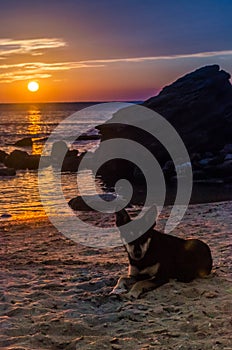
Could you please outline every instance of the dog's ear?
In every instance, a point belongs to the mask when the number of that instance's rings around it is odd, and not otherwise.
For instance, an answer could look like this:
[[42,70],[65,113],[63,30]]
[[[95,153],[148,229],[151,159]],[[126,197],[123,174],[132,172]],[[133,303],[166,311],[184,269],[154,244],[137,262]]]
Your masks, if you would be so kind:
[[131,219],[129,215],[125,209],[123,209],[117,212],[116,213],[116,223],[117,227],[119,227],[126,224],[131,221]]
[[158,214],[157,208],[156,205],[153,205],[153,206],[149,208],[149,209],[144,215],[144,220],[148,223],[150,224],[150,228],[152,228],[156,225],[156,221]]

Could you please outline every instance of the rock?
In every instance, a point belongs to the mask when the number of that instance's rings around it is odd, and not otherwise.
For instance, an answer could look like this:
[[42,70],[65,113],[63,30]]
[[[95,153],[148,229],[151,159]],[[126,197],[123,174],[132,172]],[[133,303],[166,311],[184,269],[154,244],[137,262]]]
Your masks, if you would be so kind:
[[98,140],[102,137],[101,136],[100,134],[92,134],[84,133],[80,135],[76,140],[77,141],[83,141],[94,140]]
[[223,149],[224,152],[227,153],[232,153],[232,143],[230,144],[226,144]]
[[224,181],[225,184],[231,184],[232,182],[232,176],[229,176],[225,178]]
[[42,168],[43,168],[47,167],[51,165],[51,158],[48,156],[41,156],[40,159],[39,167]]
[[16,146],[23,147],[31,147],[33,144],[32,138],[31,137],[27,137],[25,138],[24,138],[20,140],[16,141],[14,145]]
[[218,155],[220,156],[216,156],[211,158],[205,158],[198,161],[196,165],[196,161],[194,164],[197,168],[198,165],[198,168],[203,168],[204,170],[204,167],[212,165],[216,165],[220,164],[224,162],[224,156],[222,155]]
[[203,155],[204,158],[211,158],[211,160],[214,156],[215,155],[211,152],[205,152]]
[[226,160],[225,162],[217,166],[217,170],[219,171],[219,175],[223,177],[232,176],[232,160]]
[[16,174],[16,172],[14,168],[0,168],[0,176],[15,176]]
[[209,165],[211,160],[213,159],[211,158],[207,158],[205,159],[201,159],[199,162],[199,164],[204,166]]
[[164,166],[162,170],[163,170],[164,175],[168,178],[169,178],[176,175],[176,172],[175,167],[173,161],[169,160],[171,161],[167,161]]
[[224,156],[220,154],[221,155],[218,155],[214,157],[209,161],[209,165],[216,165],[220,164],[224,162]]
[[27,169],[27,161],[28,153],[24,151],[16,150],[14,150],[14,151],[10,153],[11,154],[7,156],[4,161],[4,164],[8,167],[16,169]]
[[175,128],[182,138],[187,148],[191,152],[198,152],[199,150],[205,152],[218,150],[224,146],[226,142],[231,142],[232,122],[232,105],[231,101],[232,95],[232,87],[230,81],[230,75],[226,72],[220,69],[218,65],[213,65],[200,68],[195,71],[184,76],[162,90],[159,95],[146,100],[143,105],[156,111],[166,118]]
[[73,150],[68,150],[65,156],[66,157],[77,157],[79,153],[79,151],[75,149]]
[[7,213],[5,213],[0,216],[0,217],[4,219],[7,219],[12,217],[12,215]]
[[[81,153],[79,156],[75,156],[78,154],[78,151],[74,150],[72,151],[68,151],[65,156],[62,163],[61,170],[63,172],[77,172],[78,170],[78,168],[82,159],[86,153],[86,152]],[[59,168],[60,166],[59,162],[57,162],[57,159],[51,159],[52,163],[52,167],[53,165],[56,169],[57,165]]]
[[[93,210],[83,199],[83,197],[79,196],[76,197],[71,199],[68,203],[69,206],[75,211],[89,211]],[[122,201],[123,199],[120,198],[120,197],[113,193],[107,193],[103,194],[99,194],[99,197],[105,201],[108,202],[116,199],[117,198]],[[93,205],[98,204],[99,204],[99,199],[97,195],[89,195],[84,197],[89,201],[91,201],[89,203]]]
[[5,158],[9,155],[4,151],[0,150],[0,163],[4,163]]
[[223,185],[225,183],[224,179],[216,178],[208,178],[204,179],[194,180],[194,184],[195,183],[207,186],[216,185]]
[[40,160],[40,155],[28,155],[26,158],[26,165],[27,169],[32,170],[37,170],[39,168]]
[[[201,68],[184,76],[162,90],[158,95],[147,100],[142,105],[159,113],[170,122],[182,138],[189,153],[193,155],[195,169],[200,169],[210,165],[219,164],[224,161],[223,155],[216,155],[219,150],[224,149],[224,156],[231,152],[232,126],[232,87],[230,81],[230,75],[219,68],[218,64]],[[120,118],[117,118],[118,114],[125,117],[125,121],[121,118],[125,123],[127,114],[122,110],[115,113],[112,119],[104,124],[100,125],[96,127],[102,135],[101,141],[117,138],[126,138],[137,142],[146,147],[153,154],[163,167],[168,160],[170,160],[170,156],[163,146],[148,133],[142,130],[143,125],[146,121],[146,111],[141,114],[141,128],[142,129],[119,123]],[[103,167],[99,172],[103,179],[113,177],[115,182],[120,178],[125,178],[136,182],[136,178],[133,177],[134,171],[133,167],[125,164],[121,158],[114,161],[109,161],[107,167]],[[202,164],[197,164],[200,160]]]
[[61,171],[66,172],[77,172],[80,161],[80,158],[76,156],[68,156],[64,158],[62,165]]
[[58,141],[53,143],[51,154],[51,163],[55,168],[60,166],[60,161],[63,159],[61,170],[62,171],[66,172],[67,171],[73,172],[77,172],[80,162],[85,153],[83,153],[78,156],[79,153],[78,150],[69,150],[67,145],[66,142],[62,141]]
[[51,158],[54,159],[60,159],[61,157],[64,158],[69,149],[66,143],[67,142],[61,141],[57,141],[53,143],[51,153]]
[[193,180],[200,180],[208,178],[207,174],[202,170],[194,170],[193,173]]
[[33,141],[36,141],[36,143],[45,143],[48,139],[48,137],[45,137],[41,138],[35,138],[37,139]]
[[211,176],[222,178],[232,176],[232,160],[228,160],[226,161],[225,161],[221,164],[215,166],[211,166],[205,167],[204,171],[207,173],[208,177]]
[[225,157],[224,159],[225,161],[230,160],[232,160],[232,154],[230,153],[228,153]]
[[17,170],[23,170],[27,169],[32,170],[36,170],[40,167],[46,167],[50,165],[50,157],[43,157],[41,164],[40,162],[41,156],[39,155],[29,155],[27,152],[18,150],[15,150],[9,154],[4,161],[4,164],[9,168],[13,168]]
[[193,153],[190,155],[190,159],[192,163],[196,161],[199,161],[201,159],[201,155],[198,153]]

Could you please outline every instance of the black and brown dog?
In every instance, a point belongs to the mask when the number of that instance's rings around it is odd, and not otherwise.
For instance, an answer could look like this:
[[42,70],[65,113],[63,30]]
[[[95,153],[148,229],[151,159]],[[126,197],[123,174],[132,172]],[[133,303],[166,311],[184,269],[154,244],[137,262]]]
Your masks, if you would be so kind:
[[157,211],[155,207],[151,207],[142,219],[146,220],[150,218],[152,212],[153,218],[155,212],[155,219],[150,227],[144,234],[128,243],[128,236],[126,236],[123,226],[132,220],[126,210],[124,209],[116,213],[116,225],[119,227],[122,240],[128,254],[129,262],[129,268],[128,275],[120,277],[117,284],[111,293],[114,294],[123,294],[129,298],[138,298],[142,293],[156,288],[166,283],[171,279],[176,279],[182,282],[189,282],[198,277],[204,277],[211,273],[212,265],[212,259],[209,247],[203,242],[197,239],[183,239],[159,232],[153,229],[156,222]]

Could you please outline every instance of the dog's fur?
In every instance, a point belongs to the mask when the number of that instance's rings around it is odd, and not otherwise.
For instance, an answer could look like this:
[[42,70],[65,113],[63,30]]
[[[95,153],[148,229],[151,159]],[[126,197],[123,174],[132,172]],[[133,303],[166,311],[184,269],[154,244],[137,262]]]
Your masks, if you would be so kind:
[[[127,243],[125,239],[126,235],[123,226],[131,221],[129,214],[124,209],[116,213],[116,225],[120,228],[121,237],[128,255],[129,261],[129,267],[128,276],[124,276],[120,277],[117,284],[111,293],[114,294],[123,294],[129,298],[138,298],[142,292],[154,289],[168,282],[170,278],[176,279],[182,282],[189,282],[198,277],[203,277],[211,273],[212,265],[212,259],[209,247],[203,242],[197,239],[190,239],[186,240],[166,234],[160,232],[153,229],[155,222],[157,213],[156,208],[152,207],[144,216],[142,219],[145,220],[149,219],[151,215],[155,210],[155,219],[149,229],[142,235],[131,242]],[[132,287],[129,291],[127,290]]]

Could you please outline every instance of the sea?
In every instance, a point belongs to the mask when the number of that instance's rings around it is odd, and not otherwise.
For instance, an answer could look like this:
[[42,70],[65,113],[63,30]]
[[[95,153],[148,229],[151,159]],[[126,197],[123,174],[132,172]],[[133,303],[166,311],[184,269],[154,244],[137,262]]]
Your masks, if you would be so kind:
[[[44,145],[43,140],[56,131],[61,123],[65,131],[65,140],[73,139],[74,135],[87,132],[92,133],[96,133],[95,126],[101,124],[110,119],[115,111],[123,106],[119,103],[105,103],[87,102],[79,103],[57,103],[25,104],[0,104],[0,149],[8,153],[18,148],[31,154],[42,154]],[[30,170],[17,170],[16,176],[8,177],[0,177],[0,221],[21,220],[40,218],[42,216],[46,216],[43,205],[40,199],[40,195],[38,187],[38,171]],[[67,201],[72,198],[78,195],[77,184],[77,174],[68,172],[62,175],[62,187]],[[89,151],[94,151],[99,145],[99,140],[88,140],[86,141],[73,142],[67,145],[72,149],[76,149],[80,152]],[[87,171],[83,175],[85,180],[84,194],[88,195],[94,194],[96,190],[91,180],[92,174]],[[31,137],[34,141],[32,147],[15,147],[14,142],[27,137]],[[102,104],[104,112],[100,112]],[[75,116],[74,121],[69,119]],[[95,113],[95,106],[98,111]]]

